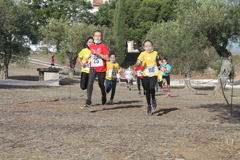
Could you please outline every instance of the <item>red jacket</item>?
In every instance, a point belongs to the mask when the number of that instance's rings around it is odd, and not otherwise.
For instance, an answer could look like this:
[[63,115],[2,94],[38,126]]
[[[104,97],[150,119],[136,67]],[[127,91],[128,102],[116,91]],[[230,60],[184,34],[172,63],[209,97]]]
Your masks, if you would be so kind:
[[136,67],[135,72],[137,72],[137,77],[141,78],[145,78],[144,77],[142,74],[143,68],[142,63],[138,68],[137,64]]

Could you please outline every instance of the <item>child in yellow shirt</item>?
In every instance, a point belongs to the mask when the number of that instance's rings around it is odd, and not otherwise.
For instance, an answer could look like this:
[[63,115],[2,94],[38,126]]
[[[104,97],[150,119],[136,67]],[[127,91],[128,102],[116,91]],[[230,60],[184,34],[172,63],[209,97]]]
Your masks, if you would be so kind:
[[107,62],[107,69],[106,76],[105,87],[106,93],[109,93],[112,88],[111,97],[109,103],[112,104],[114,104],[113,99],[115,94],[117,79],[120,78],[120,72],[121,72],[119,68],[119,64],[115,62],[116,58],[116,53],[115,55],[114,53],[110,55],[110,60],[111,61]]
[[[155,97],[155,87],[158,80],[158,72],[157,63],[159,59],[158,53],[155,51],[153,51],[153,44],[150,40],[146,40],[143,44],[143,47],[145,51],[140,53],[140,54],[137,61],[137,66],[140,66],[142,63],[143,68],[143,72],[144,80],[143,78],[144,87],[146,91],[146,97],[148,106],[147,107],[147,115],[152,115],[152,108],[155,109],[157,108],[157,103]],[[164,65],[161,63],[160,63],[160,64]],[[151,102],[152,99],[152,104]]]
[[81,71],[81,77],[80,86],[82,90],[88,89],[87,88],[88,84],[89,74],[91,58],[90,57],[87,63],[86,60],[90,55],[91,53],[90,49],[89,51],[89,47],[93,42],[93,37],[89,37],[87,40],[86,45],[87,43],[88,48],[83,49],[79,52],[79,56],[78,56],[77,60],[81,65],[82,66]]

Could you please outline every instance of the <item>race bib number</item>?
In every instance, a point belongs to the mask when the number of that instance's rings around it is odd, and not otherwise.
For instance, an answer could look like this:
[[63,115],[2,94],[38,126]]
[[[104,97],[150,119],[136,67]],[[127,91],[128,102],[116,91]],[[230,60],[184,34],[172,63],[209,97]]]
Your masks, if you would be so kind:
[[117,77],[118,78],[120,78],[120,74],[118,72]]
[[109,73],[108,77],[111,78],[117,78],[117,70],[115,69],[109,69]]
[[155,63],[154,65],[150,65],[145,67],[145,74],[148,76],[150,76],[158,74],[158,69]]
[[126,79],[132,79],[132,72],[127,72],[126,75]]
[[90,64],[89,60],[86,64],[86,67],[85,65],[84,70],[89,71],[90,69]]
[[138,77],[143,76],[142,72],[143,71],[139,70],[138,69],[137,74]]
[[166,67],[165,73],[169,73],[169,69]]
[[97,55],[92,55],[92,67],[99,67],[103,66],[103,62],[102,58]]

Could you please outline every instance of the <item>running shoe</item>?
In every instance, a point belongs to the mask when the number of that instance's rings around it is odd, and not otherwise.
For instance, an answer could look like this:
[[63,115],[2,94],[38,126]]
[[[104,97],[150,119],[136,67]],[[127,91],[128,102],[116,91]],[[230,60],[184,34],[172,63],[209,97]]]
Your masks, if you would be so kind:
[[151,105],[153,109],[156,109],[157,107],[156,99],[152,99],[152,105]]
[[129,85],[127,85],[127,88],[129,88]]
[[138,95],[141,95],[141,92],[139,92]]
[[153,107],[149,106],[147,108],[147,115],[152,115],[152,108]]
[[107,99],[106,98],[106,94],[103,98],[102,96],[102,105],[104,105],[106,103]]
[[168,94],[168,98],[171,98],[171,96],[169,92]]
[[165,87],[164,85],[161,90],[161,92],[163,92]]
[[114,104],[113,100],[110,100],[109,102],[110,104]]
[[92,106],[92,102],[89,100],[87,100],[85,105],[83,106],[86,107],[91,107]]
[[131,87],[129,87],[129,92],[131,89]]

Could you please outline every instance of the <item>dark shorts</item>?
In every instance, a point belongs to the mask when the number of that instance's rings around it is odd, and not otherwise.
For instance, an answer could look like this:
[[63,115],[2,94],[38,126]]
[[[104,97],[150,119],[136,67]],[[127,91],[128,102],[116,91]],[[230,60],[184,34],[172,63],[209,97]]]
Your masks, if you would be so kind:
[[170,76],[162,76],[162,79],[166,79],[167,83],[167,85],[170,85]]

